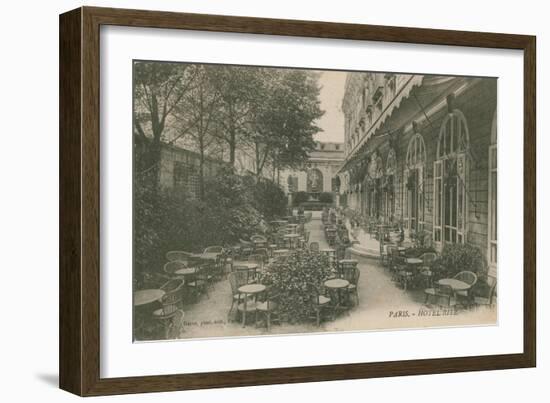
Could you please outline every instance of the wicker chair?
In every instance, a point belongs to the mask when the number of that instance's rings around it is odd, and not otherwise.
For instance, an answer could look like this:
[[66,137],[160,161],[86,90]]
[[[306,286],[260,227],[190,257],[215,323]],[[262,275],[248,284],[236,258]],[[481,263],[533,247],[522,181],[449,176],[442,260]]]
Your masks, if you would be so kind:
[[460,290],[455,292],[456,297],[458,302],[459,302],[464,306],[469,308],[474,305],[474,295],[472,291],[473,288],[477,282],[477,275],[470,271],[461,271],[454,276],[455,279],[463,282],[469,285],[469,288],[465,290]]
[[263,262],[264,264],[268,262],[269,260],[270,253],[268,249],[266,248],[260,248],[256,250],[254,254],[257,255],[261,255],[263,258]]
[[181,269],[189,267],[188,266],[188,264],[184,262],[180,261],[173,261],[166,263],[163,268],[164,272],[171,278],[182,279],[184,279],[184,276],[175,274],[175,272]]
[[178,261],[186,263],[188,263],[191,257],[191,253],[183,251],[170,251],[166,253],[166,258],[169,262]]
[[182,327],[178,330],[182,330],[183,324],[184,313],[180,308],[182,298],[181,289],[183,286],[183,281],[180,281],[180,285],[168,292],[161,298],[162,307],[154,311],[153,312],[153,318],[162,322],[165,329],[165,339],[170,339],[170,330],[172,330],[175,325],[174,320],[179,313]]
[[351,296],[355,297],[355,305],[358,306],[359,304],[358,287],[358,283],[360,275],[360,271],[357,266],[353,264],[349,265],[344,263],[341,269],[342,277],[350,283],[346,289],[347,295],[351,303]]
[[217,246],[210,246],[204,249],[203,253],[215,253],[220,254],[222,253],[224,249],[222,246]]
[[228,277],[231,288],[232,297],[232,301],[231,306],[228,313],[228,320],[231,320],[231,316],[237,306],[243,301],[244,295],[239,293],[238,289],[243,285],[247,284],[248,280],[248,275],[246,271],[234,271],[229,273]]
[[497,280],[493,277],[489,277],[484,283],[485,287],[484,286],[483,292],[477,292],[474,298],[474,302],[476,306],[484,305],[492,307],[494,303],[494,299],[496,298]]
[[251,262],[258,264],[258,270],[254,273],[256,276],[258,271],[261,273],[263,271],[264,265],[264,255],[262,254],[253,254],[249,256],[248,261]]
[[257,235],[251,235],[250,239],[254,245],[255,249],[259,248],[263,248],[267,247],[267,240],[265,236],[255,234]]
[[160,289],[168,293],[180,291],[182,290],[184,285],[184,281],[180,279],[172,279],[160,286]]
[[280,319],[278,313],[280,295],[271,289],[267,289],[265,293],[265,300],[257,303],[256,308],[258,314],[265,316],[265,319],[267,331],[270,331],[271,327],[271,323],[274,319],[280,322]]
[[435,262],[438,256],[434,253],[430,252],[429,253],[425,253],[420,257],[423,261],[422,266],[419,273],[422,278],[424,279],[425,283],[428,287],[432,286],[433,281],[434,267]]
[[317,252],[319,252],[320,249],[319,244],[318,242],[311,242],[309,246],[310,251]]
[[321,317],[323,312],[331,308],[331,299],[325,296],[320,294],[318,289],[314,284],[309,284],[307,287],[308,298],[310,306],[315,313],[316,321],[317,326],[320,327]]
[[[390,257],[390,270],[392,273],[392,281],[396,281],[401,282],[405,280],[404,275],[406,275],[406,267],[404,257],[400,255],[399,251],[397,247],[388,247],[388,253]],[[412,272],[410,275],[412,276]]]
[[252,242],[247,241],[240,239],[239,240],[239,241],[241,245],[241,257],[245,258],[253,252],[254,248],[254,246]]
[[451,299],[453,295],[453,288],[449,285],[442,285],[436,282],[433,287],[428,288],[424,290],[425,295],[425,299],[424,304],[428,304],[431,298],[437,298],[438,306],[440,300],[443,299],[447,301],[446,305],[450,307],[451,305]]
[[200,267],[195,268],[195,272],[187,277],[186,286],[193,295],[195,301],[198,301],[199,295],[203,293],[209,298],[208,288],[210,284],[212,276],[212,273],[209,265],[205,265]]

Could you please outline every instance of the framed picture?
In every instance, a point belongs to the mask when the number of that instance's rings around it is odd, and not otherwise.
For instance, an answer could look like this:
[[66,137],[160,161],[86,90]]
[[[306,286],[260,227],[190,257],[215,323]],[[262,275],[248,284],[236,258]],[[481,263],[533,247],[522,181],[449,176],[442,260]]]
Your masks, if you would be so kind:
[[535,180],[535,37],[519,35],[83,7],[60,15],[60,387],[82,396],[532,367],[536,363],[535,282]]

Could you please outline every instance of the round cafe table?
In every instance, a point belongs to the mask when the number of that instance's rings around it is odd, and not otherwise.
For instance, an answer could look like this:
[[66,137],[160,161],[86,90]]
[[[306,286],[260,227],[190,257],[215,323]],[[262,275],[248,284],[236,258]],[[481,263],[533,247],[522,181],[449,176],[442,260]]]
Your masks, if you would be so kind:
[[358,264],[358,261],[354,259],[343,259],[339,261],[341,262],[339,263],[348,264]]
[[446,279],[441,279],[437,282],[441,285],[450,286],[455,292],[458,291],[463,291],[468,290],[471,286],[468,284],[460,280],[449,278],[444,278]]
[[288,240],[289,248],[290,249],[295,249],[295,244],[298,237],[299,239],[300,235],[296,233],[293,233],[284,235],[285,240]]
[[325,287],[329,289],[329,291],[336,297],[333,299],[335,302],[333,307],[335,314],[336,311],[346,309],[346,307],[343,307],[341,304],[340,292],[348,287],[350,283],[344,279],[337,278],[333,279],[330,279],[324,282]]
[[196,268],[192,267],[187,267],[185,268],[179,269],[173,272],[177,275],[186,276],[191,275],[196,273]]
[[[234,266],[233,267],[235,271],[246,271],[247,273],[247,281],[250,281],[251,278],[255,278],[256,276],[256,272],[259,266],[257,263],[251,262],[234,262]],[[251,275],[252,272],[252,277]]]
[[199,259],[207,260],[212,261],[216,261],[220,253],[206,252],[208,253],[201,253],[191,254],[191,257]]
[[273,252],[273,257],[275,258],[283,256],[290,254],[290,250],[288,249],[275,249]]
[[298,224],[288,224],[286,225],[287,231],[291,234],[296,234],[297,230]]
[[134,291],[134,306],[140,306],[152,303],[161,299],[165,295],[165,291],[158,289],[143,289],[145,290]]
[[[244,301],[239,309],[242,310],[242,326],[245,327],[246,323],[246,318],[247,312],[256,312],[256,299],[257,295],[265,290],[267,286],[260,284],[248,284],[242,286],[238,288],[239,293],[245,295]],[[249,295],[253,297],[253,302],[247,300]]]

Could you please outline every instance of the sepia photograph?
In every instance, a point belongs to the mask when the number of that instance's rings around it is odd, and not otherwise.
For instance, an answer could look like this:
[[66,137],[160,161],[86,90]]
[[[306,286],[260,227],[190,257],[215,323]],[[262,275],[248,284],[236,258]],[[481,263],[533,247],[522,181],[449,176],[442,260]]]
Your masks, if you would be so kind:
[[132,135],[133,159],[133,342],[239,337],[497,325],[498,307],[497,280],[497,78],[424,74],[411,72],[347,71],[193,63],[134,59]]

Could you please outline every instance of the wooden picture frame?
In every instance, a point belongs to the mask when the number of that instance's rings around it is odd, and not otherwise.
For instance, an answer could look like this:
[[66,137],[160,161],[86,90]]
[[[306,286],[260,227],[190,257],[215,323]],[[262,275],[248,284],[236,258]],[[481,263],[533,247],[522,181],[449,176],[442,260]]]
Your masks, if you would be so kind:
[[[60,388],[79,395],[85,396],[289,383],[487,370],[533,367],[536,363],[536,142],[536,43],[535,36],[365,25],[176,13],[153,11],[83,7],[60,15],[60,307]],[[524,225],[523,354],[511,354],[317,366],[118,378],[100,378],[100,316],[99,301],[100,279],[99,272],[100,224],[99,119],[100,29],[102,25],[198,30],[228,33],[243,33],[459,46],[522,50],[524,54]]]

